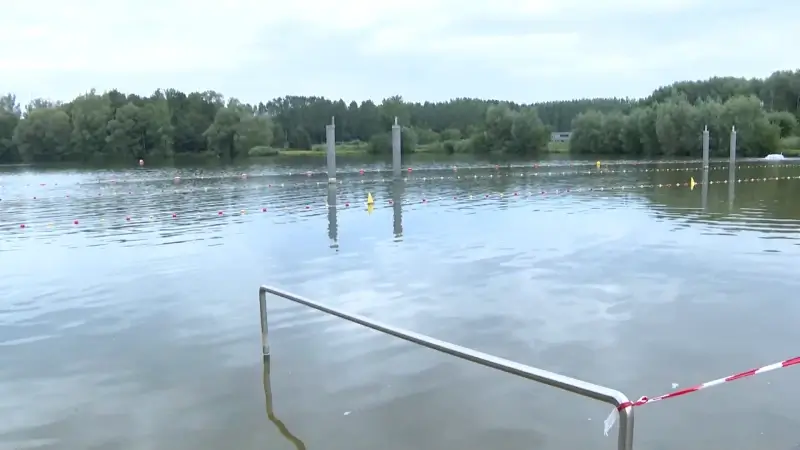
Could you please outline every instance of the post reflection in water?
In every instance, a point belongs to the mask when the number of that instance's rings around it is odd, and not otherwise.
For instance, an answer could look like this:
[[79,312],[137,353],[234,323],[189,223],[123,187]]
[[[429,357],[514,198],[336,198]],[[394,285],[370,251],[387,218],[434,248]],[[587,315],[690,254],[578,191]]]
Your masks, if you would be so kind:
[[708,207],[708,197],[709,171],[707,168],[703,170],[702,178],[701,191],[701,206],[703,211],[707,211]]
[[729,171],[728,186],[728,206],[729,210],[733,210],[735,196],[736,174],[736,165],[730,165]]
[[266,402],[266,409],[268,418],[276,427],[283,436],[298,450],[305,450],[306,446],[303,441],[291,433],[283,422],[275,416],[272,400],[272,393],[270,375],[271,358],[265,358],[263,368],[263,379]]
[[328,234],[330,241],[330,248],[336,249],[338,251],[339,246],[338,241],[338,229],[337,216],[338,212],[337,201],[337,186],[334,184],[329,184],[327,194],[328,216]]
[[402,206],[405,187],[405,182],[402,180],[395,180],[392,186],[393,216],[393,230],[395,241],[401,241],[403,233],[402,218]]

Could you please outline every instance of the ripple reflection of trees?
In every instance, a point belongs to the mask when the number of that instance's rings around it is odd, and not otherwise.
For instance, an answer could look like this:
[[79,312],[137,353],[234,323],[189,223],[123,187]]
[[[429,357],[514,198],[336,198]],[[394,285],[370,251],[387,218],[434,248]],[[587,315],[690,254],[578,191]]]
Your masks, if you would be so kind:
[[[744,171],[711,171],[708,178],[711,182],[704,191],[703,186],[698,186],[693,190],[686,188],[656,188],[643,191],[640,195],[649,202],[648,206],[660,218],[682,220],[688,222],[726,224],[736,228],[751,227],[760,231],[777,233],[796,232],[800,229],[800,204],[793,193],[800,192],[800,179],[763,180],[763,178],[794,176],[800,176],[800,169],[771,167],[766,163],[763,168],[751,169]],[[701,182],[702,173],[699,169],[696,173],[672,173],[668,172],[650,173],[649,183],[660,184],[686,182],[690,176],[694,176],[696,181]],[[740,182],[734,180],[743,179],[749,180]]]

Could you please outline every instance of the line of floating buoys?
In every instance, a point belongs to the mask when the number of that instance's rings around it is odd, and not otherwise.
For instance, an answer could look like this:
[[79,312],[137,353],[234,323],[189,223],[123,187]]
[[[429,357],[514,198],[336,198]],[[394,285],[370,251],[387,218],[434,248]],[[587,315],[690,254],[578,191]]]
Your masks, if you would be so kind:
[[[674,167],[668,168],[658,167],[640,169],[636,168],[622,169],[610,169],[563,171],[553,170],[548,171],[499,173],[438,176],[434,175],[407,177],[401,179],[405,182],[469,179],[486,179],[502,177],[535,177],[581,175],[595,175],[664,172],[683,172],[698,171],[702,169],[695,167]],[[800,168],[800,164],[751,164],[736,166],[737,170],[769,168]],[[311,185],[328,185],[328,181],[295,181],[297,182],[268,183],[265,187],[288,187]],[[392,181],[392,178],[383,177],[368,179],[338,179],[336,184],[363,184],[369,182],[381,182]],[[208,187],[196,188],[196,190],[223,189],[235,188],[233,184],[219,187]],[[708,169],[712,171],[728,170],[729,166],[713,166]],[[91,182],[87,183],[79,182],[75,185],[97,185],[102,183]],[[228,177],[200,177],[199,179],[218,179],[223,180]],[[172,180],[177,184],[183,181],[179,175]],[[118,180],[114,179],[107,181],[111,184],[118,185]],[[241,178],[247,179],[251,176],[242,173]],[[25,184],[26,187],[36,186],[36,184]],[[47,183],[41,183],[37,186],[47,186]],[[457,167],[453,166],[453,171],[458,172]],[[265,185],[252,186],[257,189]],[[533,168],[539,168],[538,164],[534,164]],[[102,192],[96,196],[104,196]],[[130,188],[127,193],[132,194]],[[193,192],[193,188],[188,192]],[[114,195],[119,193],[114,191]]]
[[[514,191],[508,194],[500,192],[500,193],[477,195],[464,195],[444,196],[432,199],[424,195],[416,200],[408,200],[402,203],[410,206],[417,203],[427,204],[434,201],[453,200],[473,200],[477,198],[489,199],[493,197],[500,199],[508,197],[524,198],[541,197],[579,193],[632,190],[638,188],[663,188],[688,187],[692,190],[703,183],[699,183],[691,176],[687,182],[648,184],[639,184],[570,188],[564,188],[530,191],[526,192]],[[744,178],[733,180],[737,183],[758,182],[782,180],[800,180],[800,175],[794,176]],[[369,191],[367,197],[367,208],[374,207],[379,203]],[[277,207],[278,211],[298,210],[299,206]],[[122,218],[123,222],[134,222],[133,216],[127,215]],[[345,208],[350,208],[350,201],[336,201]],[[728,184],[729,180],[712,181],[707,184]],[[385,205],[395,205],[394,200],[390,198],[385,200]],[[20,224],[19,229],[30,229],[30,224]],[[245,215],[247,211],[246,207],[238,210],[239,215]],[[312,205],[303,205],[302,210],[312,210]],[[173,219],[179,217],[175,211],[164,215],[169,214]],[[330,205],[326,203],[324,208],[336,208],[336,205]],[[266,207],[260,207],[261,212],[266,213],[269,209]],[[225,215],[224,210],[218,210],[217,216]],[[81,223],[76,219],[72,223],[77,226]],[[54,223],[48,222],[46,227],[52,227]],[[155,215],[149,215],[150,220],[154,220]],[[100,218],[99,222],[105,222],[105,218]]]
[[[504,177],[509,178],[513,177],[530,178],[553,176],[580,175],[602,175],[616,173],[674,172],[695,171],[695,168],[676,167],[678,168],[651,168],[639,170],[635,169],[587,171],[559,172],[533,172],[505,173],[482,175],[464,175],[409,177],[401,179],[404,183],[417,182],[431,182],[449,180],[490,179]],[[236,185],[228,185],[216,187],[203,187],[183,189],[173,189],[174,193],[181,194],[203,191],[220,190],[253,189],[258,189],[278,187],[291,187],[315,185],[320,186],[328,186],[327,182],[318,181],[314,182],[305,181],[303,182],[267,184],[248,186],[241,188]],[[137,191],[129,190],[125,191],[97,192],[96,196],[100,197],[108,195],[136,195],[154,193],[163,193],[170,189],[160,189]],[[362,184],[392,181],[391,177],[390,178],[370,179],[338,180],[337,185],[352,184]],[[785,167],[795,167],[800,168],[800,164],[789,164],[787,165],[771,165],[772,168]],[[760,168],[765,166],[750,165],[737,167],[737,170],[745,169]],[[4,198],[3,201],[23,201],[24,197]],[[728,167],[711,167],[710,170],[724,170]],[[38,194],[28,198],[34,200],[42,199]],[[63,198],[70,198],[71,194],[65,194]],[[52,199],[57,197],[42,197]]]

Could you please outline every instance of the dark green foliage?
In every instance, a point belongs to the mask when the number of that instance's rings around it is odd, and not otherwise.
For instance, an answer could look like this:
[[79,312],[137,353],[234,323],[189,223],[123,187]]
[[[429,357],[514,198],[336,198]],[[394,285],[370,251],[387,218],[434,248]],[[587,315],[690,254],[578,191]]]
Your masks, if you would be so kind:
[[337,140],[369,142],[368,151],[378,154],[391,153],[390,129],[396,117],[403,130],[403,153],[415,152],[417,145],[440,149],[447,153],[503,153],[531,157],[546,149],[551,131],[574,131],[569,149],[575,153],[686,156],[699,154],[701,129],[708,125],[714,154],[726,153],[730,126],[737,126],[742,156],[757,155],[776,150],[779,138],[790,139],[798,130],[797,121],[800,110],[800,71],[781,71],[761,80],[718,77],[703,81],[681,82],[657,89],[645,99],[585,99],[525,105],[488,100],[461,98],[439,103],[408,103],[398,95],[383,100],[380,104],[309,97],[290,96],[250,105],[212,91],[185,93],[172,89],[160,90],[147,97],[113,91],[100,94],[91,91],[65,104],[36,99],[22,110],[13,95],[0,96],[0,163],[78,161],[105,159],[169,158],[181,154],[213,155],[222,159],[276,152],[265,149],[308,149],[325,141],[325,126],[335,116]]

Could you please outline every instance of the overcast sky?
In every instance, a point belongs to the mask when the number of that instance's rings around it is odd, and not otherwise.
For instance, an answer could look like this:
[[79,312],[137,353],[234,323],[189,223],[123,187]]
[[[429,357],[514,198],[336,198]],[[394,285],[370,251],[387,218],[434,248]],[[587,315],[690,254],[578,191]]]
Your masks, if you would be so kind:
[[212,89],[251,103],[286,95],[317,95],[348,100],[379,99],[396,94],[413,101],[443,100],[455,97],[497,98],[525,102],[604,96],[637,97],[677,80],[706,78],[713,75],[766,76],[774,70],[800,67],[796,49],[800,39],[800,0],[472,0],[85,0],[23,0],[5,2],[0,17],[0,91],[12,91],[24,102],[37,96],[65,101],[91,88],[148,94],[157,88],[174,87],[185,91]]

